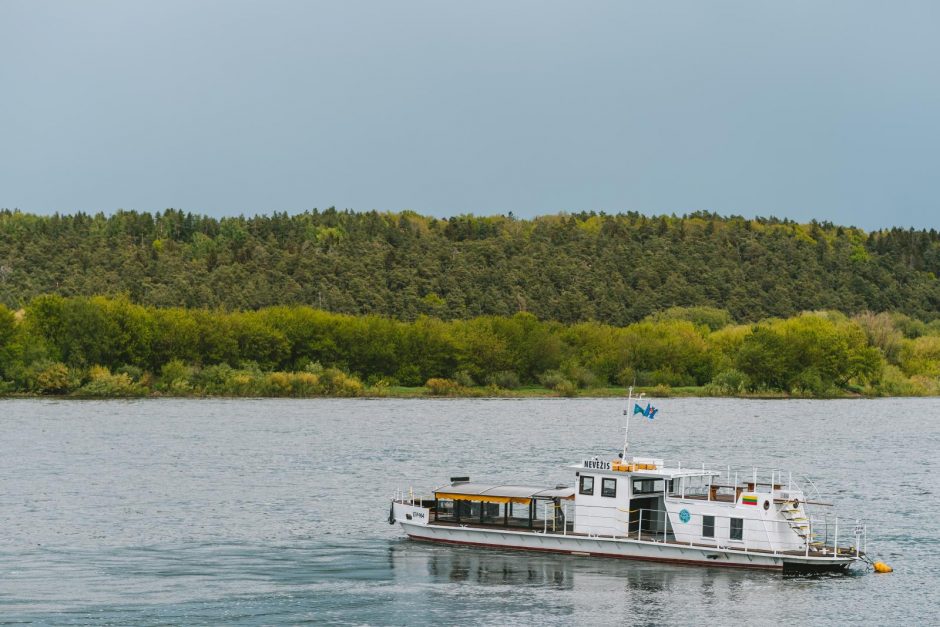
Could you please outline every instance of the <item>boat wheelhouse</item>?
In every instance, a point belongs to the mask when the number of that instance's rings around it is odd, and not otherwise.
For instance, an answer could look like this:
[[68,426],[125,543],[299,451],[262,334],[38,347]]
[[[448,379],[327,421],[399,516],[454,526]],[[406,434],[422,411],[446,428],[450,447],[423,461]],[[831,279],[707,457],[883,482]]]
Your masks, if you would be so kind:
[[[865,528],[855,520],[848,524],[821,511],[831,505],[821,502],[813,483],[780,471],[685,465],[656,458],[627,456],[629,416],[623,449],[614,460],[596,456],[569,467],[574,473],[573,485],[548,487],[470,482],[470,477],[454,477],[425,498],[399,493],[393,500],[388,521],[399,524],[411,539],[457,544],[706,565],[805,571],[841,570],[865,557]],[[633,404],[632,389],[628,407]]]

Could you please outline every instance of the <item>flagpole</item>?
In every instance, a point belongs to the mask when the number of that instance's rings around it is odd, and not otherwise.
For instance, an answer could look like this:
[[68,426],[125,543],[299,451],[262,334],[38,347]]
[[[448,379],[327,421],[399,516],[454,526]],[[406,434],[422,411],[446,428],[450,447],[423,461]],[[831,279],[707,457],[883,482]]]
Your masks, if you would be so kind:
[[644,395],[641,393],[635,400],[633,397],[633,392],[634,388],[631,384],[628,389],[628,400],[626,408],[624,409],[625,421],[625,427],[624,442],[621,457],[622,460],[626,461],[629,442],[629,435],[630,419],[632,415],[633,405],[634,400],[640,401]]
[[631,385],[628,390],[628,400],[625,408],[623,412],[625,417],[624,436],[624,441],[621,456],[622,461],[626,462],[626,457],[628,446],[628,440],[630,420],[630,411],[632,404],[632,400],[633,386]]

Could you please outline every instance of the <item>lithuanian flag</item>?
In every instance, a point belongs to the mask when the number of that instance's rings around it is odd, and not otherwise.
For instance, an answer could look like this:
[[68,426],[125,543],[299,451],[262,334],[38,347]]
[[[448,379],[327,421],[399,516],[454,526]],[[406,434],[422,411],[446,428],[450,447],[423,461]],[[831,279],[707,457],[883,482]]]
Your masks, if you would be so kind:
[[743,495],[742,499],[743,505],[749,505],[756,506],[758,502],[758,499],[756,495]]

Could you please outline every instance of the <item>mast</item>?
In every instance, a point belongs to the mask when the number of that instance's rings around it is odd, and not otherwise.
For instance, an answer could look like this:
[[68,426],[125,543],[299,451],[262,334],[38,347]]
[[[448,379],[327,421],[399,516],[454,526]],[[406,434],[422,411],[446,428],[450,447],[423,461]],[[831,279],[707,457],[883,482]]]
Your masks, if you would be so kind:
[[626,408],[624,410],[625,422],[624,431],[625,429],[623,447],[621,455],[621,459],[626,461],[629,442],[629,433],[630,419],[632,415],[633,404],[634,400],[638,401],[642,399],[644,395],[642,393],[634,399],[633,394],[634,387],[631,385],[628,390],[628,396]]

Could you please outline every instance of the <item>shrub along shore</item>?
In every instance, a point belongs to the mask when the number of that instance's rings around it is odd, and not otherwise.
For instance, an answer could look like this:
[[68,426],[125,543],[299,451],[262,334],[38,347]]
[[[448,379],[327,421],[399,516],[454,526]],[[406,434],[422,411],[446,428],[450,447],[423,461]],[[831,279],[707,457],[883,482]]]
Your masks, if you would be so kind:
[[449,321],[423,317],[408,323],[381,317],[336,314],[302,306],[285,306],[242,312],[139,306],[123,298],[46,296],[35,297],[26,308],[14,312],[0,305],[0,391],[4,394],[66,395],[79,397],[188,396],[450,396],[611,395],[634,383],[659,395],[680,394],[832,397],[940,394],[940,320],[928,324],[900,314],[866,313],[851,317],[835,312],[811,312],[785,319],[770,319],[754,324],[735,324],[726,311],[704,307],[670,309],[623,328],[592,322],[569,324],[541,321],[527,313]]
[[614,396],[632,383],[656,395],[779,396],[822,397],[940,395],[940,320],[928,323],[897,313],[863,313],[851,317],[832,311],[808,312],[789,318],[737,325],[726,311],[707,307],[671,308],[624,327],[591,322],[568,324],[540,320],[528,313],[447,321],[429,317],[403,322],[383,317],[336,314],[304,306],[278,306],[247,312],[141,306],[122,298],[41,296],[16,312],[0,305],[0,394],[85,397],[190,396],[288,397],[427,396]]

